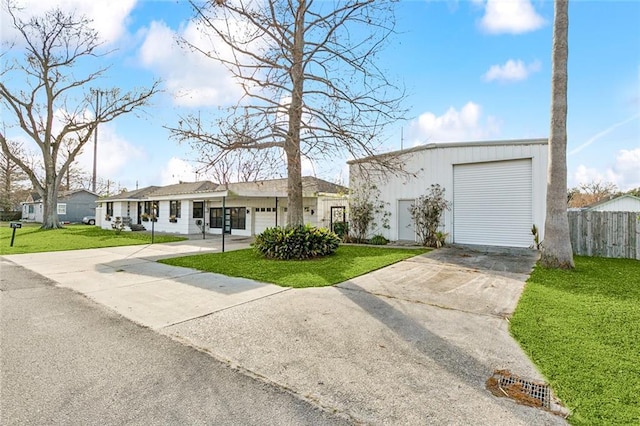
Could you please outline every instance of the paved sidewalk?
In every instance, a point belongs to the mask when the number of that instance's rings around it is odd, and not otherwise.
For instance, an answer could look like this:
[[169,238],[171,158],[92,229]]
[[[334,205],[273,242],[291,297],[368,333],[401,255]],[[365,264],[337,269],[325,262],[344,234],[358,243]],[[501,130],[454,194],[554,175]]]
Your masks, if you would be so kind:
[[[220,251],[220,239],[211,238],[206,240],[193,240],[174,243],[104,248],[61,252],[54,252],[3,256],[8,260],[56,281],[60,286],[73,289],[114,310],[129,319],[146,326],[157,329],[206,315],[286,290],[281,287],[241,278],[236,278],[156,263],[158,259],[183,255]],[[235,240],[226,241],[225,251],[249,247],[246,239]]]
[[563,419],[544,411],[519,405],[507,399],[495,397],[485,389],[485,381],[496,369],[507,369],[525,378],[542,379],[537,371],[510,336],[505,318],[513,312],[536,254],[526,251],[518,254],[450,247],[402,262],[330,288],[292,289],[153,263],[157,257],[214,250],[212,244],[194,241],[149,246],[79,251],[71,259],[70,252],[6,256],[10,260],[83,293],[131,319],[198,348],[256,378],[282,386],[305,399],[358,422],[377,424],[476,424],[535,425],[566,424]]

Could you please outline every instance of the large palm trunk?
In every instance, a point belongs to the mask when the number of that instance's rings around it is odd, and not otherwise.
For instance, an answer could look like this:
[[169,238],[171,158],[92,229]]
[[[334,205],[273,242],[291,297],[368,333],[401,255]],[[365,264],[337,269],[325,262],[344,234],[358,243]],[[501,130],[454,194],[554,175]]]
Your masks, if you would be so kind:
[[552,71],[551,118],[549,144],[549,159],[547,188],[545,230],[544,239],[542,246],[541,264],[546,267],[568,269],[574,268],[574,264],[569,232],[567,209],[567,174],[566,157],[567,135],[566,131],[567,111],[567,92],[568,28],[568,0],[555,0],[555,10],[552,53]]

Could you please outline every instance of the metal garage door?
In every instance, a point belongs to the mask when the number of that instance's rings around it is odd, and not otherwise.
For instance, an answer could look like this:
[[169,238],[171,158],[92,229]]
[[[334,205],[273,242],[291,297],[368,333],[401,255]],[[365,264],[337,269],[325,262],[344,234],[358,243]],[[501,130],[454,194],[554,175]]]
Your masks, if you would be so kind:
[[521,160],[454,165],[454,191],[453,198],[454,232],[453,239],[455,243],[519,247],[529,247],[532,242],[531,228],[533,223],[532,214],[532,165],[530,159]]
[[276,217],[275,208],[269,207],[264,207],[260,208],[254,208],[254,221],[255,223],[254,232],[256,235],[261,233],[267,228],[276,226]]

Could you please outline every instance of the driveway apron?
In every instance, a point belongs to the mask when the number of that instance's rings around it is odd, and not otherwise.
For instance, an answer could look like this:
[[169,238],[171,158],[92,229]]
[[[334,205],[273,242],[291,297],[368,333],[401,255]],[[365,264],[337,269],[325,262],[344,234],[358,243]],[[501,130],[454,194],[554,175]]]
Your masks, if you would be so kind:
[[507,318],[513,311],[537,256],[531,251],[504,251],[485,248],[450,247],[407,260],[329,288],[295,289],[188,322],[165,328],[163,332],[207,350],[218,358],[283,386],[322,406],[345,413],[358,422],[377,424],[488,424],[523,425],[566,424],[563,419],[548,412],[516,404],[508,399],[495,397],[485,389],[485,383],[495,370],[507,369],[523,377],[540,380],[541,376],[509,334]]

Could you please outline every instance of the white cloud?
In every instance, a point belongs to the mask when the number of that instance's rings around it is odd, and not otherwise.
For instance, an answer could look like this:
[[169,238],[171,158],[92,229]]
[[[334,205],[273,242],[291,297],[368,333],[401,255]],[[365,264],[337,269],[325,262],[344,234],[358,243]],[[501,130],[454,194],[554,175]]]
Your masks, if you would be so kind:
[[480,27],[484,30],[490,33],[495,34],[505,33],[518,34],[536,30],[545,25],[545,20],[535,12],[530,0],[486,0],[485,13],[480,22]]
[[[85,0],[18,0],[18,6],[23,8],[23,12],[19,15],[26,20],[34,16],[42,16],[45,12],[58,7],[64,11],[75,12],[77,16],[84,15],[93,21],[92,25],[105,43],[109,44],[113,43],[125,34],[129,15],[136,4],[137,0],[94,0],[89,1]],[[12,39],[18,34],[7,24],[10,20],[3,6],[1,12],[2,40]]]
[[[98,133],[97,162],[97,173],[98,177],[115,181],[120,181],[122,176],[126,173],[127,177],[131,174],[127,168],[135,167],[145,156],[143,151],[139,148],[133,145],[116,133],[113,127],[107,124],[104,124],[99,127]],[[77,162],[80,167],[92,174],[93,165],[94,139],[92,138],[84,147],[82,152],[77,158]]]
[[151,23],[140,51],[140,58],[144,66],[153,70],[162,77],[173,98],[176,105],[192,107],[207,106],[213,106],[230,103],[238,100],[242,93],[240,88],[233,79],[230,73],[223,65],[199,52],[194,52],[177,44],[176,39],[182,38],[206,51],[211,51],[213,47],[211,41],[202,35],[195,23],[191,22],[185,27],[176,32],[161,22],[155,22]]
[[162,180],[160,185],[167,185],[179,183],[180,181],[187,182],[191,182],[195,180],[195,171],[191,164],[183,160],[173,156],[162,171],[161,180]]
[[431,142],[459,141],[480,140],[489,138],[499,133],[499,124],[495,117],[489,116],[483,120],[481,107],[477,104],[472,102],[468,102],[458,111],[454,107],[450,107],[444,114],[437,116],[431,112],[426,112],[422,114],[415,120],[410,123],[408,135],[409,141],[413,142],[414,145]]
[[621,189],[626,190],[637,187],[640,187],[640,148],[629,150],[623,149],[619,151],[616,157],[616,161],[613,167],[613,171],[618,177],[618,184]]
[[623,149],[618,152],[614,163],[602,171],[594,168],[590,168],[584,165],[579,165],[574,172],[573,177],[575,185],[586,184],[596,181],[603,182],[611,182],[617,185],[620,190],[625,191],[633,188],[640,187],[640,148],[629,150]]
[[527,65],[521,60],[517,60],[509,59],[504,65],[492,65],[488,71],[483,76],[484,80],[489,82],[496,80],[502,82],[513,82],[525,80],[533,73],[539,71],[541,66],[540,62],[536,60]]

